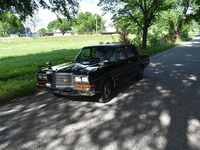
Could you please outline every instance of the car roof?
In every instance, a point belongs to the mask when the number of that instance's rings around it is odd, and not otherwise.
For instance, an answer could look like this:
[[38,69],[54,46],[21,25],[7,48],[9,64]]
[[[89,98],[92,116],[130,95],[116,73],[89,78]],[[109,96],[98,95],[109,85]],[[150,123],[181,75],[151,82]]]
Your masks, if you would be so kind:
[[98,45],[86,46],[82,48],[98,47],[110,47],[108,46],[112,47],[125,46],[135,46],[131,44],[100,44],[102,45]]

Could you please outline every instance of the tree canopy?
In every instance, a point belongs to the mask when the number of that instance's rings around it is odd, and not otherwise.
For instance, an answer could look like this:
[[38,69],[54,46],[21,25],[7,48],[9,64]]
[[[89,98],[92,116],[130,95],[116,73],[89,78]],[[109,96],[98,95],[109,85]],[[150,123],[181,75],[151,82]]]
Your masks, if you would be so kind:
[[19,17],[18,17],[12,13],[10,12],[6,13],[5,12],[2,16],[2,18],[0,22],[0,26],[1,36],[11,35],[10,34],[10,32],[15,29],[23,29],[24,27]]
[[49,30],[54,31],[58,29],[62,32],[63,36],[66,32],[66,31],[71,30],[72,25],[72,21],[70,21],[66,18],[62,18],[64,19],[55,19],[55,20],[50,22],[47,27]]
[[[173,40],[175,41],[179,39],[182,31],[183,26],[188,23],[192,21],[196,16],[196,20],[198,15],[199,16],[200,14],[198,14],[199,7],[198,4],[199,2],[195,0],[177,0],[179,1],[173,0],[173,4],[174,4],[172,9],[168,10],[168,12],[166,14],[169,25],[169,31],[171,35]],[[188,10],[191,9],[190,11]]]
[[45,36],[46,29],[44,28],[39,29],[38,31],[41,36]]
[[122,16],[126,16],[126,19],[130,20],[134,23],[135,23],[140,27],[143,32],[142,48],[145,49],[146,49],[147,36],[148,28],[152,25],[155,20],[156,16],[162,11],[169,9],[171,7],[170,3],[171,4],[168,0],[136,0],[138,1],[129,0],[123,1],[125,0],[114,0],[110,1],[104,0],[100,0],[100,1],[98,4],[99,6],[103,6],[103,10],[105,13],[109,11],[113,14],[113,18],[117,18]]
[[172,4],[172,8],[162,12],[163,13],[160,13],[156,20],[157,20],[151,29],[154,30],[154,34],[157,30],[157,32],[165,31],[169,31],[169,36],[170,34],[171,41],[175,42],[180,39],[181,35],[183,35],[187,33],[191,28],[195,28],[192,26],[197,26],[194,20],[198,21],[199,15],[200,13],[198,13],[199,9],[198,1],[192,0],[171,0]]
[[36,32],[36,28],[38,24],[42,21],[39,17],[38,14],[34,14],[31,18],[31,16],[28,17],[24,23],[25,27],[27,27],[32,28],[34,32]]
[[129,0],[115,0],[109,1],[105,0],[101,0],[98,4],[99,6],[103,6],[104,13],[110,11],[113,15],[112,19],[117,20],[122,20],[122,23],[118,27],[119,29],[129,31],[131,26],[134,32],[138,33],[142,30],[143,37],[142,38],[142,49],[146,49],[147,38],[147,34],[150,27],[154,25],[151,29],[158,33],[164,31],[169,31],[171,38],[171,40],[176,42],[177,39],[180,39],[180,35],[181,35],[184,28],[184,32],[189,29],[183,25],[190,26],[194,25],[194,23],[189,23],[193,20],[200,22],[200,0],[139,0],[135,1]]
[[41,0],[1,0],[0,3],[0,15],[6,12],[11,12],[15,13],[19,15],[21,19],[26,20],[24,19],[28,16],[32,16],[33,15],[35,11],[39,9],[39,7],[45,9],[51,10],[53,12],[58,16],[63,15],[69,19],[71,19],[75,17],[75,16],[78,12],[79,6],[79,2],[78,4],[77,0]]
[[93,15],[89,12],[84,12],[86,13],[80,12],[80,14],[79,12],[76,20],[75,27],[78,31],[79,34],[84,34],[86,32],[87,34],[91,33],[96,30],[96,23],[95,16],[97,19],[97,30],[100,31],[104,29],[106,27],[104,26],[105,22],[100,15],[96,14]]
[[128,38],[129,32],[130,34],[133,30],[135,24],[132,23],[128,18],[129,17],[123,16],[121,17],[119,17],[114,20],[114,24],[113,25],[115,28],[117,32],[120,36],[120,42],[123,43],[129,43],[130,41]]

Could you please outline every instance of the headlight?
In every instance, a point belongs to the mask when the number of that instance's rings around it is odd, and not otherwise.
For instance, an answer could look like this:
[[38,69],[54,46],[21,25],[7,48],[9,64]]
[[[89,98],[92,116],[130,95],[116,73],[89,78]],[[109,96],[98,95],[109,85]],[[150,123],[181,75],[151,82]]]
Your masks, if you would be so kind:
[[75,81],[77,82],[81,82],[81,77],[75,77]]
[[38,75],[38,79],[41,80],[47,80],[47,76],[45,75]]
[[82,82],[88,82],[88,77],[82,77]]
[[38,75],[38,79],[42,79],[41,80],[43,79],[42,75]]
[[79,76],[81,77],[78,76],[76,77],[75,78],[75,82],[89,82],[87,75],[86,77],[83,77]]
[[43,75],[43,79],[46,80],[47,80],[47,76],[45,75]]

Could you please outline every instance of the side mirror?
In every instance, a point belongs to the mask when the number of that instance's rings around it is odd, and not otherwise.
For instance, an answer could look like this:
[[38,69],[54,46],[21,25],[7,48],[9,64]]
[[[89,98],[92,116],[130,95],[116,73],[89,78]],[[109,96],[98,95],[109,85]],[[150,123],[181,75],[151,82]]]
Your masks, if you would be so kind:
[[46,63],[48,65],[48,69],[52,69],[51,65],[51,61],[50,61]]
[[99,63],[101,66],[106,65],[108,65],[110,62],[107,60],[102,61],[104,62]]

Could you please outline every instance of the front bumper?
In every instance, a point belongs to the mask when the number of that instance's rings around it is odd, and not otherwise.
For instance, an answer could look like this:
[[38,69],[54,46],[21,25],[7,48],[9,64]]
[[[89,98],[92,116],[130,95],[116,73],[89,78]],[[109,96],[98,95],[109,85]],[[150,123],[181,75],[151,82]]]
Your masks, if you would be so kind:
[[63,95],[74,96],[93,96],[97,93],[100,93],[97,91],[95,91],[95,87],[91,88],[75,88],[75,86],[73,85],[59,86],[55,86],[55,85],[51,83],[41,84],[40,85],[38,82],[37,87],[47,90],[47,91]]

